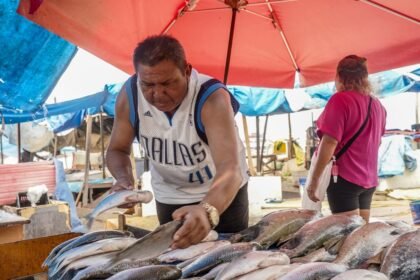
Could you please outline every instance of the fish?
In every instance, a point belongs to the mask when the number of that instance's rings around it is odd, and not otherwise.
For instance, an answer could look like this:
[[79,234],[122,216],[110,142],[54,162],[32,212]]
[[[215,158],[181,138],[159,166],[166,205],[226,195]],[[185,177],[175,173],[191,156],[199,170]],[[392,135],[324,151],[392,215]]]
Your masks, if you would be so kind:
[[337,257],[334,261],[334,263],[347,265],[350,268],[357,268],[370,258],[378,254],[386,247],[396,240],[401,233],[402,230],[383,222],[373,222],[362,226],[348,235],[340,249]]
[[112,257],[112,256],[116,253],[113,252],[109,253],[105,253],[82,258],[75,261],[71,263],[63,270],[61,274],[56,277],[57,279],[62,280],[70,280],[74,278],[78,271],[79,271],[91,266],[100,266],[107,263]]
[[202,279],[207,280],[211,280],[215,279],[219,272],[225,268],[226,266],[230,264],[230,262],[226,262],[218,265],[213,268],[206,274],[200,277]]
[[79,236],[73,238],[59,244],[51,250],[51,251],[48,256],[44,261],[41,267],[44,268],[46,268],[50,263],[55,256],[66,246],[72,242],[79,238]]
[[319,212],[311,210],[298,210],[295,209],[291,210],[282,210],[273,212],[266,215],[256,224],[234,235],[230,239],[231,243],[242,242],[253,242],[259,244],[259,246],[265,249],[276,243],[281,243],[285,241],[305,224],[310,221],[319,217]]
[[259,269],[267,267],[274,265],[285,265],[290,264],[290,258],[285,254],[280,252],[264,251],[251,251],[231,261],[229,265],[225,267],[222,271],[217,274],[216,280],[229,280],[239,276],[253,271]]
[[286,253],[291,258],[303,256],[308,254],[324,246],[324,244],[333,238],[336,239],[347,235],[355,229],[364,224],[363,218],[357,215],[350,216],[342,215],[332,215],[320,219],[309,222],[302,227],[291,239],[282,246],[280,250]]
[[96,217],[100,214],[110,209],[123,205],[131,203],[149,203],[153,199],[153,195],[150,191],[134,190],[121,190],[123,191],[114,192],[110,194],[100,201],[98,205],[94,208],[92,212],[88,214],[85,218],[87,221],[87,228],[90,229]]
[[136,261],[125,261],[115,265],[109,261],[101,265],[93,265],[86,268],[78,272],[72,280],[93,279],[102,279],[110,277],[113,275],[128,269],[144,267],[145,266],[157,265],[160,263],[156,259],[152,258],[151,259]]
[[50,267],[49,272],[50,275],[53,276],[60,271],[67,265],[79,259],[86,257],[110,252],[119,251],[125,248],[136,241],[136,238],[124,237],[115,238],[100,240],[93,243],[77,247],[65,252],[56,259],[54,266]]
[[183,222],[179,220],[174,220],[158,227],[152,232],[146,235],[117,254],[113,260],[112,259],[113,264],[117,264],[123,261],[139,261],[157,257],[167,250],[173,242],[173,236],[176,231],[180,228]]
[[253,271],[244,275],[240,276],[234,280],[257,280],[255,279],[273,280],[278,279],[290,271],[298,267],[300,264],[294,263],[296,264],[282,265],[275,265]]
[[165,263],[169,263],[189,260],[209,251],[209,250],[231,243],[225,239],[220,241],[206,242],[202,242],[188,247],[183,249],[178,249],[172,250],[161,255],[157,258],[160,262]]
[[155,265],[151,266],[136,268],[125,270],[114,275],[107,280],[136,280],[140,279],[155,280],[166,280],[179,279],[181,276],[181,271],[176,266],[168,265]]
[[372,271],[364,269],[352,269],[345,272],[339,274],[330,280],[350,280],[348,279],[355,280],[388,280],[389,278],[384,274],[376,271]]
[[288,272],[282,276],[276,279],[287,280],[328,280],[332,278],[341,273],[345,272],[347,269],[346,265],[323,262],[314,262],[312,263],[308,263],[299,265],[298,267]]
[[389,246],[387,250],[381,266],[380,271],[386,275],[392,280],[397,279],[401,280],[416,279],[420,279],[420,229],[408,232],[403,234]]
[[300,263],[319,262],[332,262],[338,256],[330,254],[323,246],[322,248],[321,248],[310,253],[305,256],[296,258],[294,258],[290,261],[293,263]]
[[187,266],[193,262],[199,257],[201,256],[199,255],[195,257],[190,259],[177,264],[175,265],[180,269],[182,269]]
[[[57,258],[64,253],[74,248],[101,240],[111,238],[132,236],[132,234],[128,232],[121,231],[115,230],[104,230],[100,231],[93,231],[72,239],[65,242],[63,246],[57,250],[53,249],[50,254],[44,262],[46,266],[50,266],[55,260]],[[56,248],[60,246],[59,244]]]
[[222,263],[226,262],[230,262],[231,260],[257,248],[257,244],[245,243],[236,243],[234,244],[228,244],[215,249],[208,252],[204,254],[199,257],[193,262],[182,269],[182,277],[185,278],[198,275],[199,274],[204,273],[216,266]]

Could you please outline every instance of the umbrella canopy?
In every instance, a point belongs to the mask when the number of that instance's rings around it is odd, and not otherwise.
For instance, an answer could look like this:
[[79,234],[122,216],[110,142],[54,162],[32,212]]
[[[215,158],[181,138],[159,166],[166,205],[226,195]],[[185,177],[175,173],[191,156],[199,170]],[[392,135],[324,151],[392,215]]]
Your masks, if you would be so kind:
[[409,0],[225,0],[121,0],[117,1],[101,0],[21,0],[18,11],[22,15],[103,59],[128,73],[134,72],[131,60],[133,50],[138,42],[150,35],[169,34],[180,40],[186,50],[188,60],[200,71],[235,85],[293,88],[295,81],[295,72],[300,73],[300,86],[308,86],[333,80],[338,60],[349,54],[356,54],[367,57],[370,72],[377,72],[420,62],[420,6],[417,1]]

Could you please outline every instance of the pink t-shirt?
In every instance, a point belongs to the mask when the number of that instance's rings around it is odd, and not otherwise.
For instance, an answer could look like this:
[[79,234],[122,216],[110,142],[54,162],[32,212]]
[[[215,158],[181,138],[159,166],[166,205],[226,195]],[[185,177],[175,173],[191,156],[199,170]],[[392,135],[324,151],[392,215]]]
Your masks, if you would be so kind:
[[[378,185],[377,167],[378,163],[378,150],[381,142],[381,138],[385,131],[386,119],[386,111],[378,99],[373,96],[371,107],[370,116],[365,127],[361,133],[346,152],[338,159],[337,164],[339,168],[339,176],[348,181],[366,188],[374,187]],[[343,147],[356,133],[362,125],[367,115],[369,100],[369,96],[352,91],[336,92],[328,102],[323,112],[317,121],[318,133],[320,139],[325,134],[336,139],[338,143],[335,153],[336,155]]]

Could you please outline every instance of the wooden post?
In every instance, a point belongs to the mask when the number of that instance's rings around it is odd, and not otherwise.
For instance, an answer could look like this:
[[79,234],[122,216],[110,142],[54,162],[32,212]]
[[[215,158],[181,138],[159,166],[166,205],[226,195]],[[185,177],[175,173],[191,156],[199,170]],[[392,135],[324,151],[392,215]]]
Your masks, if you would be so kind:
[[100,127],[101,148],[102,166],[102,176],[104,180],[106,177],[106,172],[105,167],[106,169],[105,152],[104,141],[103,124],[103,116],[102,114],[103,108],[101,105],[101,111],[99,115]]
[[5,128],[5,122],[3,114],[2,117],[0,132],[0,146],[1,160],[1,164],[4,164],[3,146],[3,135]]
[[251,176],[255,176],[256,174],[255,168],[253,164],[251,151],[250,147],[249,134],[247,121],[246,116],[242,114],[242,119],[244,131],[244,135],[245,141],[246,151],[248,163],[248,165]]
[[21,161],[21,130],[20,123],[18,123],[17,126],[17,134],[18,148],[17,146],[18,150],[17,152],[18,154],[18,163],[22,162]]
[[291,115],[292,114],[288,113],[288,123],[289,133],[288,150],[288,158],[289,160],[292,159],[293,155],[293,145],[292,134],[291,119]]
[[55,158],[57,154],[58,144],[58,139],[56,134],[54,134],[54,144],[53,157]]
[[260,157],[260,140],[259,136],[260,136],[259,116],[256,116],[256,143],[257,159],[257,175],[261,175]]
[[84,179],[82,188],[79,193],[76,200],[76,206],[80,200],[82,194],[83,192],[83,196],[82,205],[87,205],[88,201],[88,188],[89,172],[90,152],[91,138],[92,120],[92,116],[88,115],[87,114],[86,121],[87,125],[86,126],[86,131],[85,158],[85,162]]

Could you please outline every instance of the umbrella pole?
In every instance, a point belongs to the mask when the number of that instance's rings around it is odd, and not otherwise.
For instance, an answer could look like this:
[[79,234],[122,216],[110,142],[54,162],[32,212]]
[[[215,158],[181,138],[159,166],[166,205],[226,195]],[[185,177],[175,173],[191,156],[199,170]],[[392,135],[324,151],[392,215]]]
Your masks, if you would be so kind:
[[262,143],[261,147],[260,160],[260,168],[263,169],[262,164],[263,166],[264,145],[265,147],[266,134],[268,122],[268,117],[270,116],[266,115],[264,127]]
[[230,64],[232,47],[236,20],[237,9],[233,8],[232,9],[232,14],[230,30],[229,36],[229,40],[228,44],[226,60],[224,74],[224,84],[227,84],[228,77]]

